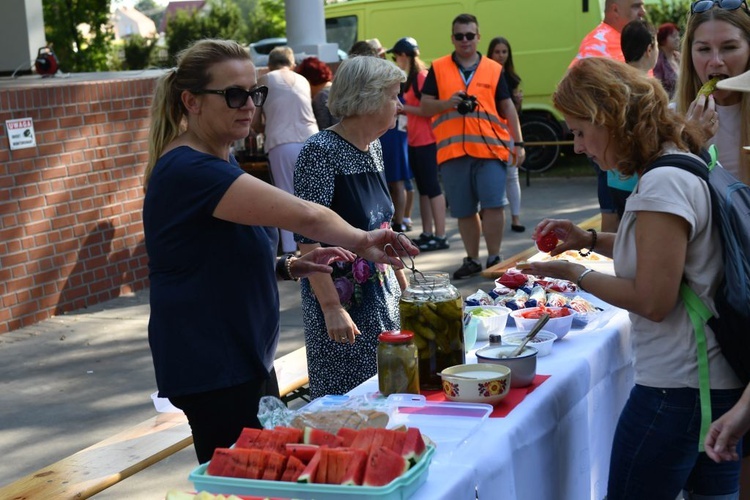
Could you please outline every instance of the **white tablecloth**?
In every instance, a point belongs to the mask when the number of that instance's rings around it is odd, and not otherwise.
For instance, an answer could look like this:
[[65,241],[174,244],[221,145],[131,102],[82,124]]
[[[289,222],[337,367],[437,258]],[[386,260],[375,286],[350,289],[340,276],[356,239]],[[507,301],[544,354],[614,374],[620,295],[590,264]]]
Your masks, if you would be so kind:
[[[412,498],[416,500],[498,499],[573,500],[589,499],[601,500],[606,493],[611,443],[618,417],[633,384],[629,335],[630,323],[626,311],[613,310],[607,325],[571,331],[565,338],[556,342],[550,355],[538,359],[537,374],[551,375],[504,418],[488,418],[469,433],[462,443],[441,451],[439,435],[429,435],[439,445],[430,468],[427,481]],[[358,387],[353,393],[377,392],[377,382],[374,377]],[[469,353],[467,363],[476,359]]]

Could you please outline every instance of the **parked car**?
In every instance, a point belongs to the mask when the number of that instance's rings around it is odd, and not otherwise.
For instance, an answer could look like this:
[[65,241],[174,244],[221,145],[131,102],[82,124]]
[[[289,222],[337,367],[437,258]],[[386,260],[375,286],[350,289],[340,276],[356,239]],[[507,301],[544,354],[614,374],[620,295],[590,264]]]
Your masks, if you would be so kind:
[[[248,47],[253,61],[256,67],[262,67],[267,66],[268,60],[268,56],[275,47],[287,45],[287,39],[284,37],[274,37],[260,40],[256,42],[250,43]],[[297,63],[309,55],[304,53],[296,54],[295,52],[295,59]],[[346,59],[347,55],[345,51],[338,49],[339,61]]]

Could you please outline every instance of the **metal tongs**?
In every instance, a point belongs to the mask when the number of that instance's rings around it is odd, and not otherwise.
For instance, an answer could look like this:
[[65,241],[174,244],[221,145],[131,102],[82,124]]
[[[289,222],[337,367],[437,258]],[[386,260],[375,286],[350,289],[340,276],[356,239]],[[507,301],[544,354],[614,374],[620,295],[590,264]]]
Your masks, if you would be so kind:
[[[410,241],[404,232],[398,232],[396,240],[401,248],[401,254],[396,249],[392,244],[388,243],[385,245],[383,249],[386,255],[391,255],[388,251],[389,248],[396,257],[401,261],[405,268],[411,271],[415,281],[417,281],[417,274],[425,282],[427,281],[423,273],[416,269],[414,258],[407,251],[401,238],[403,237],[408,241]],[[407,255],[410,265],[408,265],[405,259],[400,254]]]
[[533,326],[521,344],[511,353],[509,357],[513,358],[519,355],[523,350],[528,342],[531,341],[548,321],[550,318],[550,314],[544,313]]

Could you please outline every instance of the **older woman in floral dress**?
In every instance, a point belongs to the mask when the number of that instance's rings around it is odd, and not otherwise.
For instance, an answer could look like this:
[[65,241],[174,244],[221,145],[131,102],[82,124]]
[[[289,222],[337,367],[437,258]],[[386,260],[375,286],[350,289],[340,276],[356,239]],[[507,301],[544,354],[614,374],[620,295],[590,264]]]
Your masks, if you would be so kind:
[[[329,207],[354,227],[372,229],[389,227],[394,211],[384,174],[382,150],[378,138],[394,125],[401,106],[398,97],[405,74],[391,62],[373,57],[358,56],[344,61],[339,68],[331,87],[328,105],[333,115],[342,118],[338,123],[308,139],[297,160],[294,185],[296,196]],[[381,332],[399,328],[398,300],[406,282],[402,271],[394,271],[391,267],[358,258],[352,263],[334,267],[333,275],[304,278],[301,288],[304,326],[311,396],[315,398],[328,394],[343,394],[377,373],[376,357],[377,337]],[[309,252],[324,243],[296,235],[302,254]]]

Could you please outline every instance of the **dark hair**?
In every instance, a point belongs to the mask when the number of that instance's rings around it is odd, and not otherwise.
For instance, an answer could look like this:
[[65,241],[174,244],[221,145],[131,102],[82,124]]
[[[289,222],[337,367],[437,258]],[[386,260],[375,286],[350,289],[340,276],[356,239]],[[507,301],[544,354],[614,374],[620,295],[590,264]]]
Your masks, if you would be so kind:
[[654,45],[656,31],[652,24],[642,20],[638,19],[626,24],[621,33],[621,47],[624,57],[626,63],[637,61],[642,58],[649,46]]
[[511,85],[514,89],[521,81],[521,77],[516,72],[514,67],[511,46],[508,40],[503,37],[499,36],[491,39],[486,55],[490,58],[497,45],[502,44],[506,45],[508,49],[508,57],[503,67],[505,73],[508,78]]
[[679,28],[673,23],[664,23],[659,26],[657,33],[657,41],[659,45],[663,45],[667,38],[675,32],[679,32]]
[[469,24],[473,23],[480,27],[477,19],[474,15],[465,13],[457,16],[454,19],[451,26],[453,28],[457,24]]
[[319,85],[331,81],[333,78],[333,73],[327,65],[315,56],[311,56],[302,60],[296,68],[296,71],[307,79],[311,85]]
[[363,56],[369,56],[378,57],[378,53],[376,49],[367,41],[362,40],[354,43],[350,49],[348,53],[348,57]]

